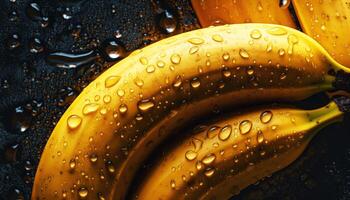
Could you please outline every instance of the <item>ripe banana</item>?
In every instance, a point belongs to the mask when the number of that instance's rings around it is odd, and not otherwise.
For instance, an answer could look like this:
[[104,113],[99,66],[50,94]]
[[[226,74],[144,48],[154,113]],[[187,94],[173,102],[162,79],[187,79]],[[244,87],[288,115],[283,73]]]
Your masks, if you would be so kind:
[[110,68],[85,88],[63,115],[57,124],[46,145],[37,170],[32,195],[32,199],[79,198],[95,199],[96,197],[108,199],[124,199],[129,185],[139,166],[153,149],[176,128],[198,118],[221,110],[255,102],[288,101],[303,99],[321,91],[347,86],[350,79],[347,74],[350,70],[335,62],[319,44],[306,35],[296,30],[279,25],[261,24],[238,24],[213,27],[180,34],[153,44],[143,49],[135,51],[131,55]]
[[296,26],[292,16],[288,9],[284,6],[280,7],[278,1],[274,0],[244,0],[246,1],[236,0],[231,1],[225,0],[192,0],[192,4],[200,23],[204,27],[215,25],[220,25],[234,23],[248,23],[246,22],[279,24],[291,27],[296,29]]
[[[198,133],[191,132],[181,139],[177,138],[176,144],[171,147],[166,146],[163,150],[158,151],[160,156],[154,161],[147,165],[149,169],[141,170],[144,175],[143,181],[139,182],[136,192],[129,193],[131,199],[181,200],[186,199],[228,199],[249,185],[287,166],[300,155],[318,130],[325,126],[340,120],[344,114],[333,101],[326,106],[313,110],[306,110],[284,107],[263,107],[239,114],[234,115],[206,127]],[[349,107],[349,98],[346,103]]]
[[349,37],[350,23],[349,0],[306,0],[293,0],[293,4],[300,23],[304,32],[312,37],[320,43],[332,56],[336,60],[344,65],[350,67],[350,41]]

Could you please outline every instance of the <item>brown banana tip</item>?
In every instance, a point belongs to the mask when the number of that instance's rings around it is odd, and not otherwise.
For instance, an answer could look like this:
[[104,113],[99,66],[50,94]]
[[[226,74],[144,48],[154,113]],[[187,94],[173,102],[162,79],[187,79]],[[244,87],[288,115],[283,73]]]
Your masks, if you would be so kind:
[[337,71],[335,75],[336,78],[333,84],[336,89],[340,90],[344,90],[350,92],[350,74],[345,72],[342,70],[338,71]]
[[344,113],[350,113],[350,98],[345,96],[338,96],[340,97],[336,97],[333,99],[334,101],[337,105],[340,111],[342,111]]

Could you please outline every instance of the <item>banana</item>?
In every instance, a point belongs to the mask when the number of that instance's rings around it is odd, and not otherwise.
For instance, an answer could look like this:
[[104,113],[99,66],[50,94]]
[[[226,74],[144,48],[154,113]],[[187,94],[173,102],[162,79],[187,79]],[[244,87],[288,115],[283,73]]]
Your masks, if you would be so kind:
[[300,0],[293,0],[293,4],[298,18],[304,32],[312,37],[320,43],[325,49],[329,51],[333,58],[344,65],[350,67],[350,41],[348,36],[350,28],[350,23],[349,0],[335,0],[337,1],[329,0],[306,0],[308,1]]
[[274,0],[244,0],[246,1],[236,0],[231,1],[223,0],[191,0],[192,4],[200,23],[204,27],[215,25],[220,25],[234,23],[265,23],[278,24],[288,26],[293,28],[297,28],[295,23],[291,14],[287,8],[287,5],[280,7],[278,1]]
[[[194,199],[228,199],[246,187],[269,175],[287,166],[300,155],[313,137],[321,128],[342,119],[344,112],[340,110],[334,101],[326,106],[313,110],[304,110],[287,107],[262,107],[231,116],[203,128],[199,133],[191,132],[181,139],[177,138],[176,144],[171,147],[166,147],[158,151],[160,155],[151,164],[147,164],[148,168],[141,171],[145,176],[134,192],[129,193],[131,199],[155,199],[159,200]],[[349,98],[345,102],[345,108],[350,105]]]
[[292,101],[306,98],[321,91],[336,89],[334,87],[349,89],[349,69],[339,64],[315,41],[301,32],[284,26],[252,23],[212,27],[181,34],[163,40],[136,51],[106,71],[86,87],[66,111],[57,124],[46,145],[36,173],[32,194],[32,199],[78,198],[93,199],[97,197],[107,199],[124,199],[130,183],[139,166],[153,149],[176,128],[191,122],[199,117],[215,113],[221,110],[255,102]]

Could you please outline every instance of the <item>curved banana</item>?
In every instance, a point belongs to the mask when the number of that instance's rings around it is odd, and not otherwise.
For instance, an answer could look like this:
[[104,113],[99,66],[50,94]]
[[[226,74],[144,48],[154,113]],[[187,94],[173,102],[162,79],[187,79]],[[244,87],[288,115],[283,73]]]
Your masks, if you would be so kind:
[[301,154],[316,132],[326,125],[339,121],[344,114],[338,107],[336,103],[332,102],[326,106],[315,110],[306,110],[284,107],[263,107],[243,113],[237,114],[206,127],[201,132],[188,134],[171,147],[166,146],[163,150],[158,151],[160,156],[151,164],[147,164],[147,169],[143,169],[142,173],[146,175],[136,191],[129,194],[132,199],[162,199],[166,200],[201,199],[228,199],[246,187],[269,175],[287,166]]
[[[129,185],[140,164],[154,148],[176,128],[198,118],[225,109],[255,102],[282,101],[292,101],[306,98],[318,92],[344,86],[350,80],[344,73],[350,70],[335,62],[321,46],[308,36],[296,30],[279,25],[259,24],[239,24],[207,28],[184,33],[161,41],[135,52],[106,71],[84,89],[60,119],[46,145],[37,170],[31,199],[78,198],[94,199],[98,196],[107,199],[124,199]],[[334,74],[341,74],[341,82]]]

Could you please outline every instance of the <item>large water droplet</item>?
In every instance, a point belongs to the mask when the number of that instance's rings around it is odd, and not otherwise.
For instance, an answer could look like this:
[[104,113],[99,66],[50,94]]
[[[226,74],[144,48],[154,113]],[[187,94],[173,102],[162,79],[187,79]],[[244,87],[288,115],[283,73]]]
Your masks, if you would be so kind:
[[44,51],[44,47],[39,38],[32,38],[29,42],[29,46],[31,54],[32,53],[40,53]]
[[153,100],[149,99],[145,99],[138,102],[138,108],[142,111],[147,111],[153,107],[154,107],[155,104],[154,104]]
[[181,62],[181,58],[179,54],[175,54],[171,55],[171,58],[170,59],[173,64],[179,64]]
[[171,180],[170,182],[170,186],[173,190],[174,188],[175,190],[176,186],[175,180]]
[[95,103],[88,103],[90,104],[86,104],[83,108],[83,114],[86,115],[94,113],[98,110],[99,106],[99,104]]
[[216,157],[215,154],[211,154],[213,153],[206,155],[202,160],[201,162],[206,165],[210,165],[211,164],[215,161]]
[[195,77],[191,80],[191,82],[190,83],[193,89],[194,88],[198,88],[200,86],[200,82],[199,78]]
[[126,51],[124,47],[121,43],[116,40],[112,39],[113,40],[108,40],[103,43],[102,47],[104,58],[108,61],[112,62],[113,61],[117,61],[121,59],[126,57],[127,55]]
[[248,59],[250,57],[248,53],[245,49],[240,49],[239,51],[239,55],[244,59]]
[[260,118],[261,122],[265,124],[270,122],[273,116],[272,112],[270,111],[265,111],[261,113]]
[[185,153],[185,158],[190,161],[194,160],[197,156],[197,152],[193,151],[194,150],[190,150]]
[[177,88],[181,86],[182,84],[182,77],[179,75],[177,75],[174,81],[173,86]]
[[165,10],[165,11],[158,15],[158,23],[161,30],[165,33],[169,34],[175,32],[175,31],[177,27],[177,20],[174,14],[169,10]]
[[113,161],[107,161],[106,163],[106,167],[109,173],[114,173],[116,169],[115,168],[115,167],[112,162]]
[[110,76],[106,78],[105,81],[105,87],[108,88],[109,88],[115,85],[120,81],[121,77],[119,76]]
[[138,77],[137,76],[134,80],[134,82],[137,86],[141,88],[142,86],[143,88],[144,82],[144,81]]
[[215,171],[215,169],[213,168],[207,168],[204,173],[206,177],[210,177],[214,175]]
[[239,129],[241,134],[243,135],[249,133],[252,128],[252,122],[248,120],[246,120],[242,121],[239,125]]
[[232,132],[232,127],[231,125],[227,125],[225,126],[220,130],[219,135],[219,139],[223,141],[227,140],[230,136]]
[[76,115],[72,115],[70,116],[69,116],[67,120],[67,124],[70,129],[75,129],[79,127],[81,125],[82,119],[80,116]]

